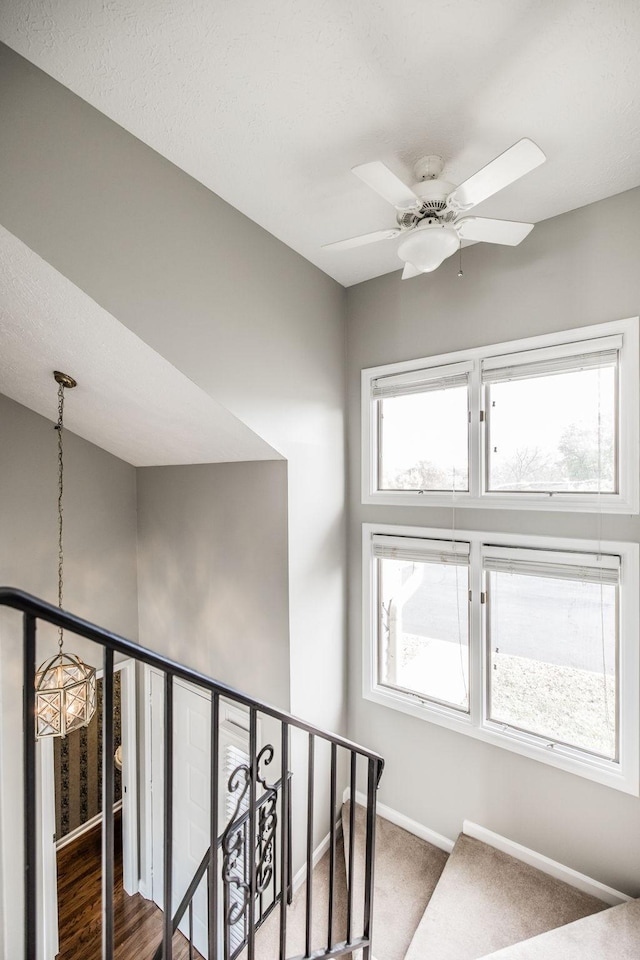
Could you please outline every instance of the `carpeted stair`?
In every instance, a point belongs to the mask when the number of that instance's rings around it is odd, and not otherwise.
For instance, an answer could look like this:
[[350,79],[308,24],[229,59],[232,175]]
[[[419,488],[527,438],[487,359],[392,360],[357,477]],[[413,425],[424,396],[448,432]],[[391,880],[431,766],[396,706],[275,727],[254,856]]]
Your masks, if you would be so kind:
[[625,904],[607,909],[593,916],[575,922],[496,952],[482,960],[637,960],[640,955],[640,900],[633,900]]
[[429,904],[417,928],[406,956],[406,960],[422,960],[427,957],[439,960],[475,960],[500,949],[605,909],[605,904],[484,843],[461,834],[456,843]]
[[[378,960],[403,960],[415,930],[421,919],[447,861],[447,853],[420,839],[379,816],[376,821],[376,859],[374,877],[374,908],[373,931],[375,947],[374,954]],[[358,933],[362,930],[363,920],[365,840],[365,809],[356,803],[355,810],[354,856],[354,931]],[[345,863],[348,858],[349,842],[350,806],[348,801],[343,807],[342,816],[345,856]]]
[[[379,817],[376,823],[376,850],[373,936],[374,956],[379,960],[571,960],[640,960],[640,901],[633,901],[614,908],[466,834],[460,835],[450,855]],[[365,810],[356,804],[354,843],[354,933],[361,931],[364,881]],[[350,806],[346,803],[342,813],[346,870],[348,865]]]

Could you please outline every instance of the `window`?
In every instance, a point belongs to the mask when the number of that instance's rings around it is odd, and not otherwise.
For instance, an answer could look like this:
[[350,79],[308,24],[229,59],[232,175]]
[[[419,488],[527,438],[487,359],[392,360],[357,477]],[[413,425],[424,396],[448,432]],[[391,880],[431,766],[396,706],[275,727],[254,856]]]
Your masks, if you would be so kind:
[[638,545],[458,531],[454,539],[444,538],[443,531],[365,524],[363,542],[365,633],[364,697],[638,795]]
[[450,504],[527,509],[638,512],[638,318],[557,334],[363,371],[363,503]]
[[465,712],[469,709],[468,682],[469,669],[468,580],[469,544],[385,537],[376,537],[373,544],[373,552],[378,564],[378,680],[381,685],[425,697]]
[[543,551],[484,548],[483,566],[486,586],[487,682],[487,720],[616,761],[619,755],[618,694],[618,600],[620,556],[592,556]]
[[385,376],[374,379],[372,386],[372,396],[377,403],[378,421],[378,475],[380,490],[446,491],[468,489],[469,363],[406,374]]

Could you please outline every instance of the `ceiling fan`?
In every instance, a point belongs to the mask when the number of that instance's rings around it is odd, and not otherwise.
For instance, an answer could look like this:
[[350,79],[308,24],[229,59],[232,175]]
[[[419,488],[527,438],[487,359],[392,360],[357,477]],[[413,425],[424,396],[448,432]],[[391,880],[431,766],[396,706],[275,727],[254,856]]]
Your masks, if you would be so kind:
[[398,226],[327,244],[323,248],[345,249],[402,236],[397,255],[405,262],[402,280],[434,270],[458,249],[464,240],[513,245],[519,244],[533,228],[533,224],[465,215],[469,210],[534,169],[546,160],[545,154],[531,139],[523,138],[458,186],[439,178],[445,164],[440,156],[427,156],[417,162],[414,169],[417,182],[410,188],[381,161],[374,161],[353,167],[352,172],[376,192],[395,207]]

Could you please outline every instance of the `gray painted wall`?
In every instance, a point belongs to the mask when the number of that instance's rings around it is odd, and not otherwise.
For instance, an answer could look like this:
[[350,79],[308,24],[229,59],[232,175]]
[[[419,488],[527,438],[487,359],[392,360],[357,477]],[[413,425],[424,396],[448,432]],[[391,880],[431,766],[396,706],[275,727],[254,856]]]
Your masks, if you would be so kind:
[[289,709],[289,666],[287,556],[287,468],[283,460],[250,463],[141,468],[138,473],[138,534],[139,632],[141,645],[150,647],[182,663],[284,709]]
[[[323,273],[96,110],[4,46],[0,44],[0,123],[3,133],[0,154],[0,223],[253,429],[288,460],[290,695],[292,711],[323,727],[340,732],[346,729],[345,331],[345,291]],[[328,810],[328,778],[319,777],[318,810]],[[329,828],[317,817],[317,843]],[[319,773],[328,769],[325,756],[317,764]]]
[[330,278],[110,120],[4,46],[0,44],[0,121],[3,133],[0,155],[0,222],[243,421],[288,459],[289,495],[290,647],[291,703],[293,711],[336,731],[346,726],[344,443],[345,372],[344,367],[344,290]]
[[[402,282],[399,274],[391,274],[351,288],[348,292],[348,342],[350,510],[349,560],[350,616],[350,737],[368,742],[388,759],[380,794],[381,801],[453,839],[466,817],[635,896],[640,894],[640,800],[361,698],[361,523],[366,522],[403,523],[451,529],[451,509],[362,506],[360,499],[360,369],[635,315],[640,312],[640,278],[637,261],[640,244],[640,192],[639,188],[537,225],[530,237],[518,249],[479,244],[463,251],[464,278],[457,278],[457,257],[447,261],[433,274]],[[456,525],[461,528],[588,537],[597,537],[598,517],[457,508]],[[602,538],[640,540],[639,517],[603,516]]]
[[[137,639],[138,621],[136,577],[136,485],[134,468],[65,430],[65,488],[64,511],[65,584],[64,607],[132,639]],[[17,586],[56,604],[57,598],[57,437],[53,425],[57,417],[55,384],[52,377],[52,418],[50,422],[0,394],[0,582],[4,585]],[[4,610],[0,612],[0,714],[3,718],[0,733],[0,853],[5,881],[0,912],[0,956],[4,940],[4,957],[22,956],[23,934],[19,920],[22,900],[21,866],[22,858],[22,673],[21,623],[18,613]],[[101,650],[88,642],[68,636],[64,646],[95,665],[101,662]],[[57,635],[43,627],[39,632],[38,663],[56,652]],[[81,386],[67,395],[66,405],[81,401]]]

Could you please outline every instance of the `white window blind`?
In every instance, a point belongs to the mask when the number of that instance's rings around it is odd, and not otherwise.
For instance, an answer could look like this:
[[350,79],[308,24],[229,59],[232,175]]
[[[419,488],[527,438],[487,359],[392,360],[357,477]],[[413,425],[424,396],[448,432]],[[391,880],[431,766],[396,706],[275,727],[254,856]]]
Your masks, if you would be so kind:
[[469,544],[464,542],[415,539],[399,537],[380,536],[373,536],[373,555],[377,558],[414,562],[448,564],[468,566],[470,549]]
[[586,583],[601,583],[607,585],[618,585],[620,581],[620,557],[611,555],[589,555],[573,556],[569,554],[547,554],[544,558],[533,555],[526,556],[526,551],[513,551],[514,555],[509,555],[508,549],[497,553],[492,551],[483,557],[483,566],[486,571],[492,572],[552,579],[578,581]]
[[575,372],[582,370],[616,366],[619,360],[619,352],[622,346],[622,336],[613,336],[592,341],[584,341],[556,347],[497,357],[488,358],[482,361],[482,380],[485,384],[553,375],[553,374]]
[[459,387],[467,387],[472,366],[469,362],[413,371],[405,373],[374,378],[371,383],[371,399],[382,399],[420,393],[439,391]]

